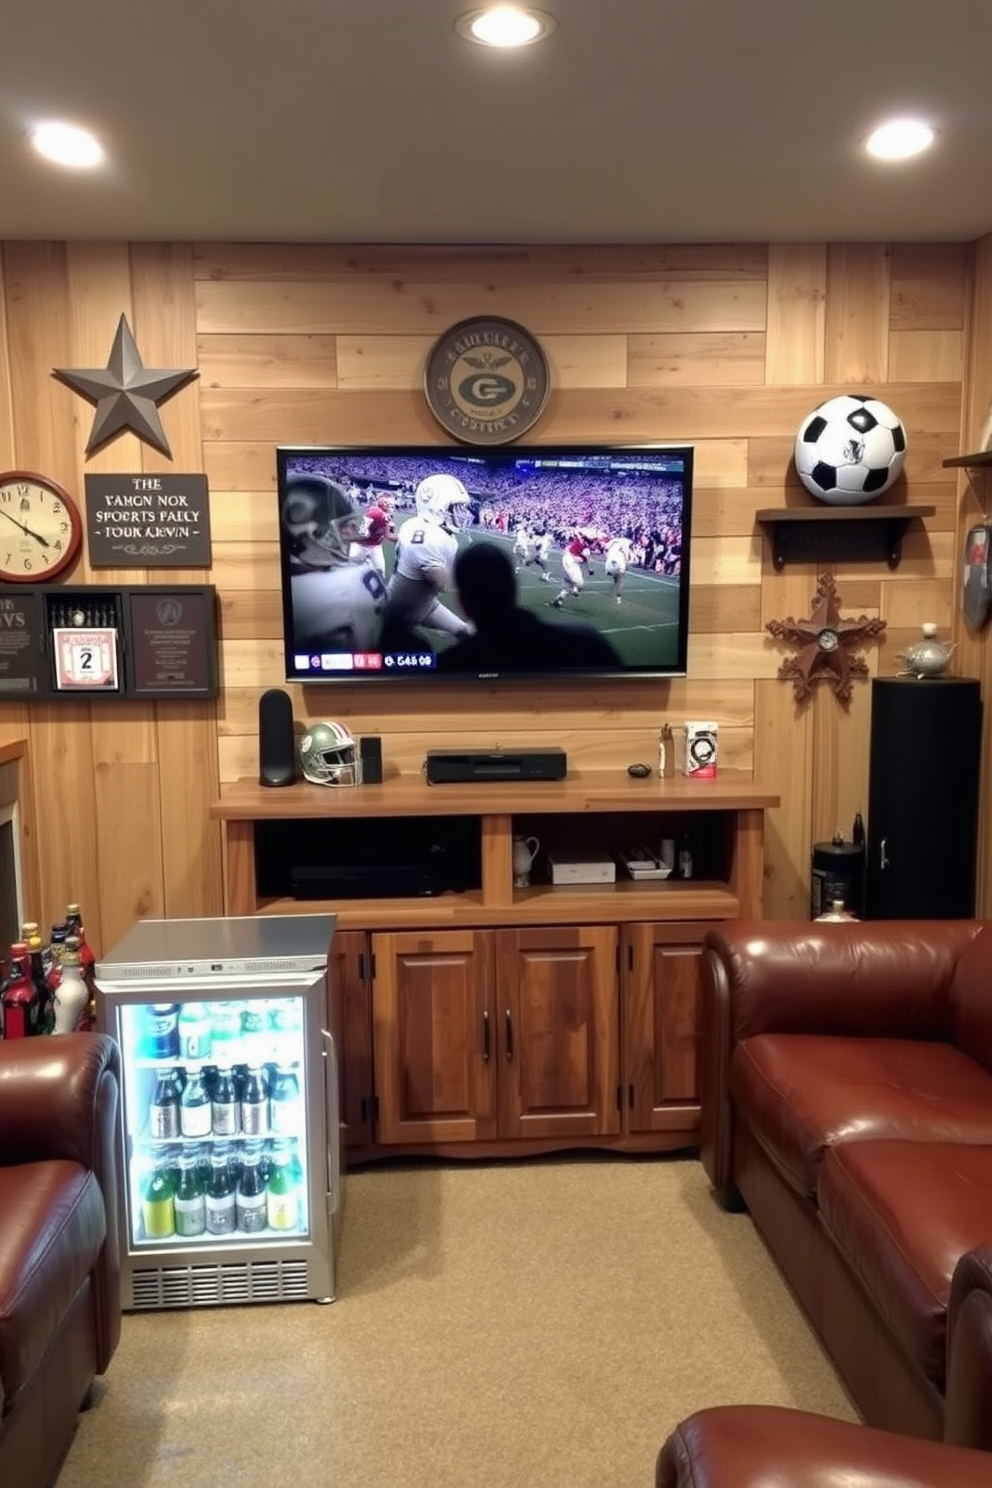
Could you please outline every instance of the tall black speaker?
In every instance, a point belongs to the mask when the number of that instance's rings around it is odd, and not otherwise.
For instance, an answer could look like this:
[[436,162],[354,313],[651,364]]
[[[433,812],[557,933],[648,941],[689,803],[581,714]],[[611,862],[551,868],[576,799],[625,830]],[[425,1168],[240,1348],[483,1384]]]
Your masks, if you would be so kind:
[[268,689],[259,698],[259,779],[261,786],[282,787],[292,785],[295,778],[295,735],[291,700],[288,694],[278,689]]
[[975,902],[981,727],[980,682],[965,678],[895,678],[876,678],[872,684],[872,701],[866,863],[866,917],[871,918],[967,918],[973,915]]

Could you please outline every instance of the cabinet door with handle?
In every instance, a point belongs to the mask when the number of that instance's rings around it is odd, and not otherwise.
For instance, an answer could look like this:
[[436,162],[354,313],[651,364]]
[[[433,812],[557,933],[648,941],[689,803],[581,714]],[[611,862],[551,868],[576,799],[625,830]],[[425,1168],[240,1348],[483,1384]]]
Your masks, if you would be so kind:
[[610,1135],[621,1129],[617,1103],[619,1026],[616,963],[617,931],[613,925],[496,931],[496,986],[499,1065],[499,1136],[546,1138]]
[[376,933],[372,938],[375,1087],[378,1100],[377,1140],[382,1144],[475,1141],[496,1136],[495,1072],[496,1064],[493,989],[493,931]]
[[685,1132],[687,1145],[699,1142],[700,970],[704,923],[649,923],[624,926],[621,954],[622,987],[623,1095],[628,1132]]

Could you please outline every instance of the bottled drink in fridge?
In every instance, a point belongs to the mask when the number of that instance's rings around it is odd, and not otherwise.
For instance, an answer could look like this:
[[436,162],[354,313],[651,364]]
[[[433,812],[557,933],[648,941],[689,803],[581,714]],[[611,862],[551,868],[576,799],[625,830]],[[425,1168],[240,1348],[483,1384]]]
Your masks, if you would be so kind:
[[149,1123],[152,1137],[157,1140],[175,1140],[181,1136],[180,1100],[180,1086],[174,1070],[170,1066],[158,1069],[149,1110]]
[[300,1199],[299,1179],[292,1163],[292,1155],[289,1141],[281,1139],[272,1142],[267,1190],[267,1214],[268,1224],[271,1229],[282,1232],[295,1231],[299,1227]]
[[237,1228],[246,1233],[257,1233],[263,1231],[267,1224],[267,1194],[266,1183],[261,1170],[261,1143],[252,1141],[245,1143],[242,1166],[238,1181],[236,1195],[236,1216]]
[[234,1232],[236,1219],[236,1199],[234,1182],[229,1159],[228,1143],[215,1143],[211,1155],[211,1171],[205,1201],[207,1231],[214,1235],[226,1235]]
[[220,1065],[211,1095],[212,1108],[211,1127],[214,1136],[227,1137],[235,1136],[238,1131],[239,1108],[236,1090],[230,1067],[225,1065]]
[[190,1073],[180,1099],[180,1119],[181,1133],[184,1138],[203,1138],[209,1136],[212,1130],[212,1102],[201,1071],[194,1068]]
[[239,1053],[241,1037],[241,1004],[230,1001],[220,1001],[210,1005],[211,1021],[211,1058],[218,1063],[226,1063],[230,1068],[236,1061]]
[[270,1038],[267,1004],[259,999],[245,1002],[242,1014],[241,1041],[241,1053],[249,1065],[261,1065],[269,1054]]
[[155,1166],[145,1185],[142,1197],[142,1208],[145,1236],[150,1239],[167,1237],[175,1234],[176,1224],[174,1201],[175,1192],[173,1179],[167,1158],[156,1159]]
[[182,1237],[190,1238],[202,1235],[206,1228],[206,1213],[205,1184],[198,1169],[198,1158],[195,1149],[182,1152],[179,1162],[179,1174],[175,1192],[174,1204],[176,1233]]
[[212,1023],[210,1012],[205,1003],[185,1003],[180,1010],[178,1020],[178,1029],[180,1057],[187,1062],[207,1061],[211,1054],[212,1034],[211,1036]]
[[261,1066],[248,1066],[242,1086],[240,1100],[241,1130],[246,1137],[264,1137],[268,1132],[269,1127],[268,1118],[269,1112],[267,1088]]
[[269,1094],[269,1111],[270,1129],[273,1135],[298,1135],[302,1129],[301,1095],[298,1075],[295,1068],[280,1065],[276,1070]]

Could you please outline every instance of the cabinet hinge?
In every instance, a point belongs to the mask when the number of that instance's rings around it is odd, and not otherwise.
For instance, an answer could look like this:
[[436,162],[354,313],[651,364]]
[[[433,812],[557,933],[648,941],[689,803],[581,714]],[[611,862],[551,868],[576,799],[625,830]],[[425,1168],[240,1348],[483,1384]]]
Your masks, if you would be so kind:
[[376,1121],[378,1117],[379,1106],[378,1097],[373,1095],[362,1098],[360,1104],[360,1112],[363,1123],[368,1123]]
[[628,943],[627,948],[628,971],[632,973],[634,969],[634,948],[632,943]]

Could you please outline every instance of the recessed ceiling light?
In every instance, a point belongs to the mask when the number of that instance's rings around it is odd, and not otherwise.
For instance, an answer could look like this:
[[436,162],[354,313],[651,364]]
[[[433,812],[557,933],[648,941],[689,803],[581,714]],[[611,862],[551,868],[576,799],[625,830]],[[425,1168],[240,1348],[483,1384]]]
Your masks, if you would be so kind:
[[482,45],[501,48],[517,48],[532,44],[550,35],[558,24],[552,16],[540,11],[515,5],[501,4],[465,13],[455,20],[455,30],[464,38]]
[[933,142],[936,136],[936,129],[922,121],[910,118],[902,118],[889,121],[879,127],[868,137],[865,147],[869,153],[879,159],[896,161],[906,159],[925,151]]
[[79,127],[61,122],[47,122],[37,126],[31,133],[32,144],[39,153],[56,164],[79,169],[90,168],[99,164],[104,159],[104,151],[98,140],[89,132]]

